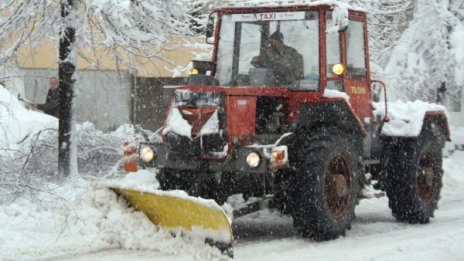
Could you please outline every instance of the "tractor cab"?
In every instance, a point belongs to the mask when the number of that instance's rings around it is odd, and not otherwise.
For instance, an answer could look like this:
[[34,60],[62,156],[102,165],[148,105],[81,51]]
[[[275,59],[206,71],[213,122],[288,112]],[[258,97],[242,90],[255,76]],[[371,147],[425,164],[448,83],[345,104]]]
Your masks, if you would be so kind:
[[[352,109],[359,118],[368,118],[372,117],[370,84],[371,84],[368,54],[366,15],[363,11],[349,9],[341,5],[305,3],[301,5],[294,4],[287,6],[254,8],[244,7],[234,7],[219,9],[211,15],[207,30],[207,39],[214,39],[213,59],[209,67],[214,81],[208,81],[208,85],[212,84],[227,87],[278,87],[285,87],[289,92],[288,98],[287,120],[291,122],[297,119],[299,104],[322,97],[326,89],[345,93],[349,96]],[[276,38],[280,41],[280,46],[275,46]]]

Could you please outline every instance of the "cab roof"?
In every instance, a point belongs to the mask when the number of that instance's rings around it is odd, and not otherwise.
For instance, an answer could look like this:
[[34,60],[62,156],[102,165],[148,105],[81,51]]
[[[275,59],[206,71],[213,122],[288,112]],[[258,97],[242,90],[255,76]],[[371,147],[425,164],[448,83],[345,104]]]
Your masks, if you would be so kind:
[[346,9],[357,11],[366,12],[366,10],[362,8],[352,6],[348,4],[335,0],[276,0],[245,0],[237,1],[229,0],[224,3],[220,9],[237,8],[248,8],[271,7],[287,7],[302,6],[306,6],[337,5],[341,8]]

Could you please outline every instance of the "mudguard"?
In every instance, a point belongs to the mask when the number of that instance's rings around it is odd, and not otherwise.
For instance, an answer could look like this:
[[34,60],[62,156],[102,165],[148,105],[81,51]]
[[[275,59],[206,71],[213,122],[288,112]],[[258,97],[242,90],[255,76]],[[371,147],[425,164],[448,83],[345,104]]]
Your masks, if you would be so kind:
[[309,128],[316,127],[323,125],[338,126],[338,129],[342,130],[348,133],[356,133],[362,137],[366,136],[367,132],[359,119],[358,119],[348,103],[344,100],[340,98],[325,98],[317,103],[304,103],[300,105],[300,115],[298,121],[298,125],[300,126]]

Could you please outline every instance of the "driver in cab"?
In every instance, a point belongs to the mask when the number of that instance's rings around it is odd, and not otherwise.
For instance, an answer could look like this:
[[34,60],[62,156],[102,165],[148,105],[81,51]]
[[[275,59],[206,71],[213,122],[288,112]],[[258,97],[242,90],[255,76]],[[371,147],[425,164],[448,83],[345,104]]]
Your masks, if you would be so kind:
[[299,79],[302,79],[304,75],[303,64],[303,57],[296,49],[286,45],[283,43],[284,37],[280,31],[276,31],[269,36],[269,45],[261,51],[261,54],[252,58],[251,64],[258,68],[268,68],[273,70],[275,78],[276,84],[288,85]]

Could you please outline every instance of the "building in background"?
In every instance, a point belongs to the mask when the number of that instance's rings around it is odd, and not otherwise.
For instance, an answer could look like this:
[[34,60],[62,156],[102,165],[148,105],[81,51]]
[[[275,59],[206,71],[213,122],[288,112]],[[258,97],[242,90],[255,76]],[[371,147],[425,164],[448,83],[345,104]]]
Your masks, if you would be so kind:
[[[204,39],[196,39],[176,37],[166,43],[166,50],[160,50],[160,58],[145,58],[128,55],[122,60],[117,61],[109,58],[108,51],[98,47],[91,50],[80,50],[86,54],[78,57],[78,77],[76,83],[76,113],[78,122],[90,121],[98,128],[104,130],[112,130],[123,124],[132,123],[139,124],[145,128],[154,130],[162,124],[162,115],[158,117],[164,109],[162,105],[162,86],[183,83],[188,71],[190,61],[200,54],[209,52],[209,46],[203,45]],[[18,60],[19,69],[15,70],[10,80],[16,79],[14,85],[21,85],[17,91],[20,96],[35,103],[44,103],[48,89],[48,78],[58,74],[58,50],[57,43],[45,42],[36,47],[24,46],[18,52]]]

